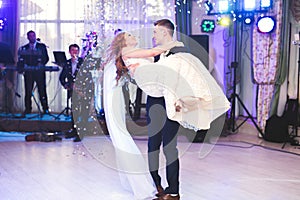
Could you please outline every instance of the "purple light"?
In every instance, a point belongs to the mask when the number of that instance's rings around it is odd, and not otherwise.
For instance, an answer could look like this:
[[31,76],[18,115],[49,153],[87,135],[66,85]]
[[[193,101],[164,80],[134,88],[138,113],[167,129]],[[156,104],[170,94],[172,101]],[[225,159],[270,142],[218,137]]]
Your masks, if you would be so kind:
[[5,25],[5,23],[6,19],[4,18],[0,18],[0,31],[2,31],[4,29]]

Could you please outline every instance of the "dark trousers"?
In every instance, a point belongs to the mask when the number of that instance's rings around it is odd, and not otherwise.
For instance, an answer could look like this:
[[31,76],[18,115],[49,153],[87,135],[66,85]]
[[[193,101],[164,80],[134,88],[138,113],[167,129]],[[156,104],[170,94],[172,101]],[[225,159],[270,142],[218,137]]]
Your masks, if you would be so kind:
[[160,147],[163,143],[163,152],[166,158],[167,165],[166,168],[166,175],[169,186],[165,189],[165,193],[172,194],[179,194],[179,165],[177,143],[177,134],[179,127],[179,123],[168,119],[166,114],[164,97],[158,98],[148,96],[147,99],[146,109],[147,113],[148,133],[149,138],[148,141],[148,157],[149,169],[156,186],[161,185],[161,178],[158,173],[159,165],[159,159]]
[[39,95],[39,97],[43,110],[48,110],[48,103],[46,89],[46,81],[45,72],[43,71],[28,71],[24,73],[25,87],[25,105],[26,111],[31,111],[32,109],[32,99],[31,99],[33,91],[34,81],[36,84],[36,85]]

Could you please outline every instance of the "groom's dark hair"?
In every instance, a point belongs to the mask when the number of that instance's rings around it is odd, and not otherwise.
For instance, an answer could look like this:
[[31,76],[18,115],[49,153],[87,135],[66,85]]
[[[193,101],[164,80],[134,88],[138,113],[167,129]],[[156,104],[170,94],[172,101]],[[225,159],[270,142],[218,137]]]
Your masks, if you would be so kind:
[[162,19],[160,20],[159,20],[155,22],[154,21],[154,26],[160,26],[164,27],[168,29],[171,36],[173,36],[175,28],[174,24],[168,19]]

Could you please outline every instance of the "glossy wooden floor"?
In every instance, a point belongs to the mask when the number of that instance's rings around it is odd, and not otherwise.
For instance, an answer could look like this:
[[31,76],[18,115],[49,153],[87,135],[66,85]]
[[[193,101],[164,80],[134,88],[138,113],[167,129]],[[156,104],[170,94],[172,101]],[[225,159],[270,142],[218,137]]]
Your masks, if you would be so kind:
[[[280,200],[284,199],[295,200],[300,198],[300,148],[288,144],[282,149],[282,144],[270,143],[258,138],[256,129],[250,123],[246,123],[239,129],[238,133],[219,138],[216,145],[205,143],[190,143],[183,134],[179,138],[180,162],[181,166],[180,177],[180,192],[182,200],[236,200],[247,199]],[[114,152],[106,135],[85,137],[82,142],[76,143],[69,139],[53,142],[26,142],[22,133],[7,133],[1,132],[0,137],[0,199],[7,200],[38,200],[43,199],[60,200],[133,200],[132,194],[121,187],[117,170],[114,167]],[[135,140],[142,152],[146,153],[147,136],[135,136]],[[164,169],[161,168],[164,181]]]

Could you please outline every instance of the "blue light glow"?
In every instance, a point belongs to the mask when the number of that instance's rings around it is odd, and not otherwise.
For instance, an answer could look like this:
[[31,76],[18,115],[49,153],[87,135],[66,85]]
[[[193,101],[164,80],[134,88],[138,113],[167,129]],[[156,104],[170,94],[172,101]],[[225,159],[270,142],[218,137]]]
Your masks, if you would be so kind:
[[271,7],[272,1],[270,0],[261,0],[261,7],[263,8],[267,8]]

